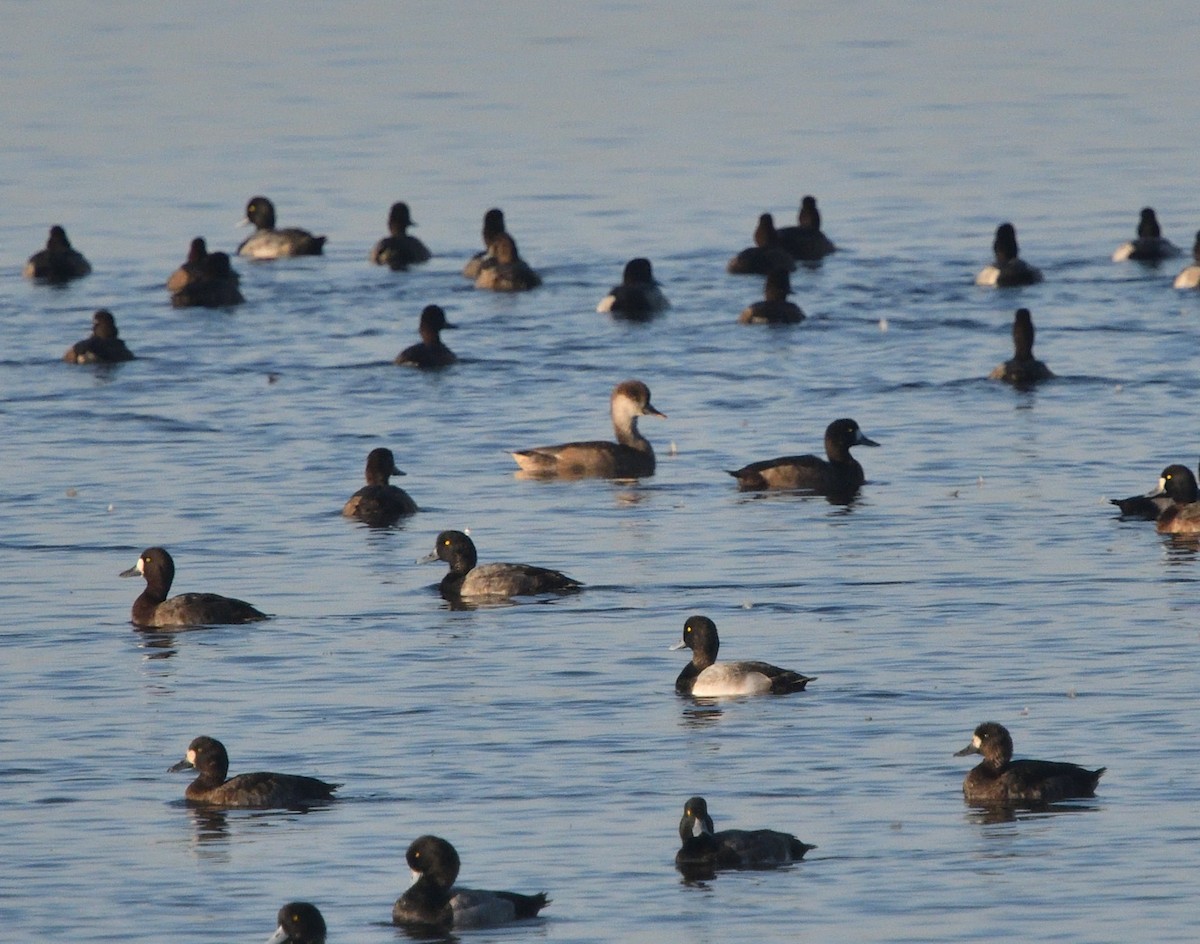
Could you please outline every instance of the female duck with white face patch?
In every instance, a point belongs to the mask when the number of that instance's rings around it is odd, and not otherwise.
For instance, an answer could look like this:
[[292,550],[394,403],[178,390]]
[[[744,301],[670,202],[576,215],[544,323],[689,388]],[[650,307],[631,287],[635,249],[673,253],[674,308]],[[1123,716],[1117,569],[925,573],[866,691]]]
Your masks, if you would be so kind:
[[667,417],[652,405],[649,387],[639,380],[627,380],[617,385],[611,393],[610,410],[616,442],[592,441],[572,442],[515,451],[511,453],[523,473],[532,477],[553,478],[639,478],[655,474],[656,461],[652,445],[638,430],[638,417],[643,416]]
[[766,694],[783,694],[802,691],[813,678],[767,663],[758,661],[718,662],[719,640],[715,624],[709,617],[691,616],[685,623],[681,640],[670,649],[675,650],[687,647],[693,650],[692,660],[677,677],[675,688],[678,693],[700,697],[715,697]]

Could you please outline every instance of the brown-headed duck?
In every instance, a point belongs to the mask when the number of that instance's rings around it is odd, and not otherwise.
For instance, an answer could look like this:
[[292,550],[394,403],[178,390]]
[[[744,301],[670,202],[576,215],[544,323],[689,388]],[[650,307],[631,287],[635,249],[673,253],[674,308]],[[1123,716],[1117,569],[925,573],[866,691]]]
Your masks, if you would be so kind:
[[604,441],[574,442],[516,451],[512,455],[522,471],[533,476],[575,478],[591,477],[606,478],[635,478],[653,475],[656,463],[653,448],[638,430],[637,417],[647,415],[665,418],[651,403],[650,390],[642,381],[628,380],[616,385],[611,394],[610,407],[616,442]]

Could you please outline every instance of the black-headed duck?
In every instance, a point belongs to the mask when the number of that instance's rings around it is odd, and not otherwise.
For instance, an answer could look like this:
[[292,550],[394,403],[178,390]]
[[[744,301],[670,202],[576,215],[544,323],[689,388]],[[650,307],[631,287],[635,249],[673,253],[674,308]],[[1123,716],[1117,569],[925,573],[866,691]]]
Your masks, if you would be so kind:
[[1200,231],[1197,231],[1196,237],[1193,247],[1192,254],[1194,262],[1186,267],[1178,274],[1173,283],[1174,288],[1183,290],[1200,288]]
[[737,479],[738,485],[742,490],[785,489],[804,490],[835,497],[849,497],[858,492],[865,480],[863,469],[850,453],[851,448],[858,445],[874,447],[880,445],[864,435],[855,420],[843,417],[830,423],[825,432],[824,441],[827,460],[814,455],[787,456],[755,462],[728,473]]
[[1156,529],[1158,533],[1200,535],[1200,494],[1196,478],[1188,467],[1174,463],[1163,470],[1155,496],[1166,496],[1171,503],[1161,511],[1156,521]]
[[416,880],[393,905],[393,923],[401,926],[423,928],[445,932],[452,929],[485,928],[533,918],[551,902],[545,892],[529,895],[512,892],[473,889],[455,885],[460,869],[460,856],[449,842],[437,836],[425,835],[413,841],[406,851],[406,861]]
[[484,214],[481,233],[484,251],[475,254],[465,263],[462,273],[464,277],[474,281],[478,278],[483,268],[493,265],[495,261],[491,254],[491,245],[495,239],[506,232],[506,226],[503,211],[498,208],[491,208]]
[[583,587],[581,583],[558,571],[532,565],[497,562],[477,566],[477,550],[471,538],[461,531],[442,531],[437,537],[434,550],[421,561],[441,560],[449,564],[449,571],[439,584],[441,595],[449,601],[467,599],[500,601],[513,596],[534,595],[551,592],[571,592]]
[[66,350],[63,359],[69,363],[79,364],[116,363],[134,359],[134,355],[119,337],[114,317],[109,311],[102,309],[95,312],[93,316],[91,336],[76,343]]
[[145,628],[235,624],[266,620],[270,617],[244,601],[210,593],[186,593],[167,599],[175,574],[175,567],[171,555],[162,547],[152,547],[143,551],[134,566],[122,572],[119,577],[143,576],[147,585],[132,606],[131,620],[135,625]]
[[305,902],[289,902],[280,908],[277,917],[277,928],[265,944],[325,944],[327,929],[323,916],[315,905]]
[[1018,387],[1024,387],[1054,378],[1054,374],[1044,363],[1033,356],[1033,347],[1035,336],[1035,330],[1029,309],[1020,307],[1015,313],[1012,329],[1014,348],[1013,358],[997,366],[989,375],[989,379],[1000,380]]
[[836,247],[822,231],[820,213],[814,196],[806,195],[802,199],[797,215],[797,225],[782,228],[777,231],[779,242],[796,260],[815,262],[836,251]]
[[680,641],[671,647],[672,651],[687,647],[692,650],[692,659],[676,679],[675,688],[678,693],[700,697],[714,697],[768,694],[784,694],[802,691],[814,678],[764,662],[754,661],[718,662],[719,639],[715,623],[707,617],[694,615],[686,620]]
[[653,475],[656,463],[653,448],[638,430],[637,417],[647,415],[665,418],[651,403],[651,393],[645,383],[637,380],[627,380],[617,385],[612,392],[610,402],[611,414],[616,441],[585,441],[514,451],[512,455],[523,472],[536,476],[574,478],[590,477],[609,478],[633,478]]
[[755,245],[742,250],[727,262],[726,270],[731,274],[754,274],[767,275],[776,270],[793,271],[796,266],[794,257],[782,245],[775,227],[772,214],[766,212],[760,216],[753,235]]
[[681,847],[675,857],[676,866],[686,875],[702,872],[709,874],[718,869],[770,869],[800,861],[815,845],[805,843],[790,833],[768,829],[743,830],[739,829],[716,830],[704,797],[695,796],[686,800],[679,828]]
[[87,275],[93,270],[84,256],[72,247],[64,228],[60,225],[53,225],[50,230],[45,248],[32,255],[28,260],[23,270],[24,277],[44,282],[61,284]]
[[976,285],[992,287],[1012,287],[1036,284],[1044,280],[1041,271],[1027,263],[1019,257],[1019,250],[1014,225],[1006,222],[997,227],[993,245],[994,261],[979,272],[975,280]]
[[421,312],[419,323],[419,331],[422,341],[403,350],[395,359],[395,364],[423,368],[438,368],[448,366],[457,362],[457,356],[441,341],[440,334],[441,330],[456,329],[457,326],[448,322],[444,310],[438,305],[428,305]]
[[1092,797],[1101,776],[1107,768],[1089,770],[1071,763],[1030,760],[1012,760],[1013,746],[1011,736],[1005,727],[995,722],[985,722],[976,728],[971,742],[954,756],[977,754],[983,755],[983,761],[968,773],[963,784],[964,797],[971,804],[1032,805],[1050,804],[1066,799]]
[[268,772],[245,773],[227,779],[229,760],[226,748],[219,740],[200,735],[192,740],[183,759],[169,768],[170,773],[193,768],[199,775],[185,790],[185,799],[189,804],[208,807],[269,809],[274,808],[298,808],[330,801],[340,784],[328,783],[312,777]]
[[621,284],[614,286],[597,306],[597,312],[609,313],[632,320],[645,320],[669,308],[669,303],[654,276],[650,259],[638,257],[631,260],[625,265]]
[[1181,255],[1181,250],[1161,235],[1161,228],[1154,210],[1146,206],[1140,212],[1136,238],[1121,245],[1113,254],[1112,261],[1117,262],[1130,260],[1148,263],[1157,263],[1169,258],[1174,258]]
[[276,229],[275,209],[271,201],[263,196],[255,196],[248,201],[243,225],[254,225],[257,231],[240,244],[237,251],[239,255],[266,260],[287,257],[322,254],[326,236],[315,236],[309,231],[298,228]]
[[777,269],[767,275],[764,286],[764,299],[748,306],[738,318],[740,324],[795,324],[805,320],[805,315],[799,306],[788,300],[788,295],[793,294],[788,271]]
[[377,265],[387,266],[394,271],[406,270],[410,265],[424,263],[432,257],[427,247],[417,238],[407,233],[408,227],[418,225],[411,219],[409,206],[404,202],[397,202],[392,205],[389,212],[388,221],[389,236],[383,238],[376,243],[370,254],[370,261]]
[[499,292],[518,292],[531,290],[543,284],[540,276],[520,257],[515,239],[509,233],[502,233],[493,240],[488,251],[492,261],[492,265],[483,265],[474,283],[477,288]]
[[366,485],[355,492],[345,504],[342,511],[343,516],[358,518],[372,527],[384,527],[394,524],[399,518],[415,513],[419,508],[405,491],[389,483],[390,476],[405,475],[396,465],[392,451],[383,447],[373,449],[368,455],[365,470]]

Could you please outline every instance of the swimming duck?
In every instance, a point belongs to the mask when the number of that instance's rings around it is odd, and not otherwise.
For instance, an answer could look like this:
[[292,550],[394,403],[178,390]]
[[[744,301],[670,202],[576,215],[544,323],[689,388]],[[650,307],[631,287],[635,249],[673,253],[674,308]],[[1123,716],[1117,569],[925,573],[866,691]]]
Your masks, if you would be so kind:
[[1155,496],[1166,496],[1172,502],[1160,512],[1156,522],[1156,531],[1160,533],[1181,534],[1200,534],[1200,494],[1196,478],[1187,466],[1176,464],[1167,467],[1163,470]]
[[1194,289],[1200,286],[1200,232],[1198,230],[1192,252],[1194,263],[1185,267],[1178,275],[1174,281],[1173,286],[1177,289]]
[[184,263],[169,276],[165,287],[173,294],[200,280],[204,275],[204,264],[208,255],[207,245],[205,239],[201,237],[195,237],[189,245],[188,253]]
[[801,860],[815,845],[804,843],[792,834],[768,829],[743,830],[733,829],[714,831],[714,825],[704,798],[695,795],[686,801],[678,829],[682,844],[675,858],[676,866],[687,874],[700,869],[707,872],[717,869],[765,869],[786,865]]
[[532,290],[542,284],[541,278],[519,255],[515,240],[509,233],[502,233],[495,238],[489,246],[488,254],[492,257],[492,265],[483,265],[475,281],[476,288],[500,292],[516,292]]
[[1163,511],[1174,502],[1157,488],[1147,493],[1122,499],[1109,499],[1110,503],[1117,506],[1122,516],[1127,517],[1142,518],[1148,520],[1156,520]]
[[24,277],[44,282],[60,284],[85,276],[91,272],[91,266],[83,255],[72,247],[64,228],[59,225],[53,225],[50,230],[45,248],[32,255],[28,260],[23,270]]
[[498,207],[487,210],[483,219],[481,235],[484,247],[484,251],[477,253],[468,260],[462,271],[463,276],[473,281],[477,279],[484,267],[494,265],[494,259],[491,254],[490,250],[492,242],[498,237],[506,232],[504,213]]
[[407,233],[408,227],[418,225],[410,218],[410,210],[406,202],[397,202],[390,207],[388,219],[389,236],[377,241],[370,254],[370,261],[378,265],[386,265],[394,271],[405,270],[411,265],[423,263],[431,259],[431,254],[425,245],[417,238]]
[[95,312],[93,316],[91,336],[76,343],[66,350],[63,358],[66,362],[78,364],[113,363],[131,360],[135,357],[118,335],[118,330],[113,316],[109,311],[102,309]]
[[550,902],[545,892],[529,895],[511,892],[474,889],[454,885],[460,870],[460,859],[454,847],[446,840],[432,835],[424,835],[413,841],[406,851],[406,860],[416,880],[394,904],[392,915],[394,925],[426,927],[442,930],[492,927],[515,921],[535,918]]
[[441,330],[456,329],[457,326],[448,322],[444,310],[438,305],[429,305],[422,310],[419,323],[419,331],[422,341],[403,350],[395,359],[395,364],[424,368],[438,368],[457,363],[457,356],[441,341],[440,334]]
[[767,275],[777,270],[788,272],[795,271],[795,261],[792,255],[781,243],[775,227],[772,214],[765,213],[760,216],[753,236],[755,245],[741,251],[727,262],[727,271],[731,274],[756,274]]
[[1012,331],[1014,346],[1014,357],[993,369],[988,378],[994,380],[1000,380],[1018,387],[1025,387],[1056,377],[1044,363],[1033,356],[1035,330],[1029,309],[1020,308],[1015,313]]
[[713,697],[764,694],[784,694],[801,691],[815,678],[763,662],[752,661],[718,662],[719,640],[715,623],[707,617],[695,615],[688,618],[684,626],[681,640],[670,648],[674,650],[690,648],[693,654],[691,660],[677,678],[675,688],[678,693],[700,697]]
[[968,773],[963,784],[964,796],[970,804],[1043,805],[1067,799],[1093,797],[1097,784],[1106,768],[1091,770],[1069,763],[1034,760],[1012,760],[1013,746],[1011,737],[1006,728],[994,721],[978,725],[969,744],[954,756],[977,754],[983,755],[983,761]]
[[321,913],[316,906],[306,902],[290,902],[281,907],[277,916],[277,929],[265,944],[325,944],[327,931],[325,922]]
[[801,489],[836,497],[854,496],[865,481],[862,467],[851,455],[850,448],[859,445],[874,447],[880,445],[866,437],[853,419],[844,418],[833,421],[826,429],[824,440],[828,462],[814,455],[787,456],[756,462],[728,472],[737,479],[739,488],[743,490],[778,489]]
[[667,418],[651,404],[650,390],[642,381],[628,380],[616,385],[611,394],[610,407],[616,442],[602,441],[573,442],[512,452],[513,457],[523,471],[536,476],[577,478],[581,477],[632,478],[654,475],[655,458],[652,446],[638,431],[637,417],[645,415]]
[[172,556],[162,547],[152,547],[143,551],[134,566],[120,573],[121,577],[144,576],[147,586],[132,605],[131,621],[137,626],[147,628],[205,625],[235,624],[270,619],[267,615],[243,601],[210,593],[186,593],[167,599],[176,572]]
[[244,773],[228,779],[229,758],[224,745],[213,737],[201,736],[192,740],[183,759],[169,768],[168,773],[194,768],[199,776],[185,789],[185,799],[191,804],[209,807],[266,809],[275,808],[297,808],[334,800],[334,793],[340,784],[327,783],[312,777],[266,772]]
[[806,194],[802,199],[797,215],[798,225],[777,230],[780,245],[796,259],[804,261],[817,261],[836,250],[836,247],[821,230],[821,219],[815,197]]
[[1042,272],[1019,258],[1019,249],[1013,224],[1005,222],[997,228],[993,246],[994,262],[981,270],[975,280],[975,285],[994,287],[1011,287],[1035,284],[1043,280]]
[[257,231],[238,246],[238,254],[258,259],[274,259],[284,257],[322,254],[326,236],[315,236],[307,230],[296,228],[275,229],[275,209],[271,201],[263,196],[255,196],[249,200],[243,225],[254,225]]
[[167,287],[171,294],[171,303],[175,308],[196,307],[228,307],[245,302],[239,288],[240,278],[232,268],[228,255],[224,252],[208,253],[205,239],[198,237],[191,241],[186,261],[168,278]]
[[597,306],[597,312],[613,314],[633,320],[645,320],[670,307],[669,303],[654,277],[650,260],[639,257],[630,260],[625,266],[621,284],[613,287]]
[[477,566],[477,551],[471,538],[461,531],[443,531],[437,536],[434,550],[421,561],[441,560],[449,564],[449,571],[440,584],[441,596],[450,601],[469,598],[499,600],[518,595],[533,595],[551,592],[570,592],[582,587],[581,583],[558,571],[526,564],[492,563]]
[[389,478],[394,475],[406,475],[396,467],[392,450],[381,447],[373,450],[368,454],[365,471],[366,485],[355,492],[345,504],[342,512],[344,516],[358,518],[372,527],[385,527],[395,523],[401,517],[415,513],[419,509],[409,495],[399,487],[389,484]]
[[1117,262],[1131,260],[1143,262],[1156,263],[1168,258],[1173,258],[1181,255],[1181,250],[1161,235],[1161,229],[1153,209],[1148,207],[1141,209],[1136,238],[1120,246],[1113,254],[1112,261]]
[[764,299],[748,306],[739,317],[739,324],[794,324],[805,320],[805,314],[798,306],[786,299],[792,292],[789,271],[777,269],[767,275],[764,287]]

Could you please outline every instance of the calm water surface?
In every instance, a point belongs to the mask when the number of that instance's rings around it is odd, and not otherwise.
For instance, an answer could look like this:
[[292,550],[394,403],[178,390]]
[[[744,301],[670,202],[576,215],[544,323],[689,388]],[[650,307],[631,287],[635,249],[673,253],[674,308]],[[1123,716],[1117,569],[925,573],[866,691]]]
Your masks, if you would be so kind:
[[[0,114],[9,136],[0,162],[3,469],[1,473],[0,940],[265,940],[284,900],[316,901],[336,942],[399,942],[389,907],[408,882],[403,849],[424,831],[456,843],[466,883],[551,893],[545,920],[470,940],[714,942],[732,941],[1194,940],[1197,853],[1196,550],[1114,517],[1104,499],[1146,490],[1168,462],[1194,463],[1200,297],[1169,288],[1180,261],[1157,270],[1107,262],[1147,204],[1184,248],[1199,224],[1193,6],[1010,5],[985,14],[961,5],[597,4],[214,6],[147,13],[141,4],[12,5],[0,43]],[[1109,766],[1097,799],[1058,811],[991,821],[961,803],[967,760],[950,756],[988,718],[1012,729],[1019,754]],[[239,266],[248,303],[235,311],[172,311],[162,284],[196,234],[229,251],[247,197],[273,197],[281,222],[329,234],[325,258]],[[659,474],[641,483],[517,481],[506,449],[607,434],[609,389],[626,377],[646,379],[668,420],[642,422],[659,453]],[[811,191],[841,253],[792,279],[808,322],[784,331],[735,325],[761,283],[723,273],[765,210],[783,226]],[[186,778],[164,772],[201,732],[222,738],[237,770],[281,769],[343,782],[344,800],[322,811],[198,815],[181,805]],[[569,599],[451,612],[435,593],[442,567],[413,563],[449,527],[471,529],[483,558],[557,566],[589,584]],[[870,480],[857,503],[739,494],[722,470],[781,453],[818,450],[826,423],[850,415],[883,447],[860,451]],[[683,799],[705,794],[719,826],[787,828],[820,847],[795,868],[685,885],[672,866]],[[269,624],[162,635],[135,632],[127,622],[136,584],[115,577],[152,543],[175,553],[178,589],[229,592],[277,615]],[[767,658],[820,678],[795,697],[694,704],[672,694],[684,654],[667,652],[693,611],[717,620],[727,657]],[[477,293],[457,273],[494,204],[547,284],[520,298]],[[422,512],[395,530],[371,531],[339,516],[374,445],[391,446]],[[632,255],[649,255],[674,309],[648,326],[614,322],[593,309]],[[1040,353],[1061,379],[1026,394],[981,379],[1011,352],[1008,327],[1019,304],[1033,309]],[[395,199],[407,199],[435,260],[410,274],[379,271],[364,261]],[[393,368],[425,304],[440,303],[462,329],[446,337],[462,363],[436,376]],[[27,284],[19,266],[60,221],[96,272],[63,290]],[[1006,294],[970,284],[1006,218],[1046,283]],[[67,367],[55,360],[107,305],[138,360],[111,370]]]

